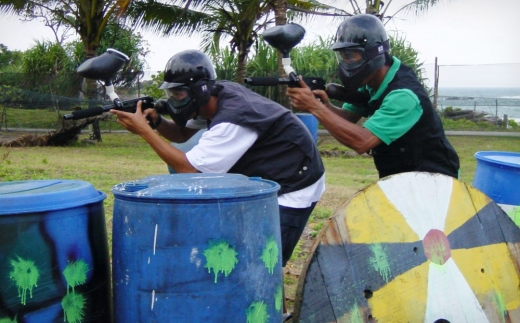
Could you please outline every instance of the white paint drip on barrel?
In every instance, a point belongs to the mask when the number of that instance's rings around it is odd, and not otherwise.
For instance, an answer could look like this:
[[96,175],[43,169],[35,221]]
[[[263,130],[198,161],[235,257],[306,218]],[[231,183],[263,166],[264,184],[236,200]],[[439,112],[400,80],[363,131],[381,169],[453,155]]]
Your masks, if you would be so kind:
[[154,307],[155,295],[155,290],[152,290],[152,296],[151,309],[153,312]]
[[155,227],[154,242],[153,251],[153,255],[155,255],[156,251],[157,234],[158,228],[158,224],[156,224]]

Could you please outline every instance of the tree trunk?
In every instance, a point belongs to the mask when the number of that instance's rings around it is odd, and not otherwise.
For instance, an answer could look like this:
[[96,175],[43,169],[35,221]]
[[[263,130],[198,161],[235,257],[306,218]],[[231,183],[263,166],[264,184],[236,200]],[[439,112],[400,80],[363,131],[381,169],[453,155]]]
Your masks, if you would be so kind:
[[[278,25],[285,25],[287,22],[287,10],[288,0],[274,0],[275,24]],[[289,99],[285,94],[287,89],[287,85],[278,85],[278,91],[279,103],[283,106],[287,108],[292,110]],[[277,54],[278,60],[278,73],[279,77],[287,78],[287,75],[283,67],[282,60],[282,55],[279,50]]]
[[[85,83],[86,83],[86,91],[85,89],[86,96],[89,101],[89,108],[93,108],[93,101],[99,99],[100,94],[97,87],[97,81],[93,80],[87,79]],[[89,125],[89,139],[94,141],[101,142],[102,140],[99,122],[97,118],[93,123]],[[96,52],[97,48],[92,48],[92,46],[85,45],[86,58],[89,59],[98,56]],[[105,95],[102,92],[101,95]]]
[[[97,80],[85,79],[84,87],[84,92],[85,96],[88,101],[88,108],[92,108],[96,107],[95,105],[95,101],[98,101],[99,95],[97,87]],[[89,133],[89,139],[98,141],[98,143],[102,141],[99,123],[99,120],[96,120],[88,125]]]
[[246,77],[247,59],[248,54],[248,50],[246,49],[244,44],[240,44],[238,50],[237,74],[237,82],[241,84],[243,84]]

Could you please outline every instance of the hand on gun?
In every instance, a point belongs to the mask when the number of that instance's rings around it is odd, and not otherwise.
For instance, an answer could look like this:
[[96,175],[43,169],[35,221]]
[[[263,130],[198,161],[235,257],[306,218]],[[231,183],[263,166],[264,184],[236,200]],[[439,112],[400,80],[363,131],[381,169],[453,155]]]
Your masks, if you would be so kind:
[[159,114],[157,113],[155,109],[146,109],[143,113],[142,108],[142,101],[138,101],[136,104],[136,108],[134,113],[113,109],[110,110],[110,113],[114,114],[118,118],[115,120],[127,130],[135,134],[140,135],[146,131],[151,130],[150,123],[159,118]]
[[317,108],[319,108],[320,102],[326,106],[330,105],[329,97],[325,91],[321,89],[317,89],[313,90],[306,84],[301,76],[299,76],[299,87],[289,87],[286,92],[286,94],[289,98],[293,107],[299,110],[311,113]]

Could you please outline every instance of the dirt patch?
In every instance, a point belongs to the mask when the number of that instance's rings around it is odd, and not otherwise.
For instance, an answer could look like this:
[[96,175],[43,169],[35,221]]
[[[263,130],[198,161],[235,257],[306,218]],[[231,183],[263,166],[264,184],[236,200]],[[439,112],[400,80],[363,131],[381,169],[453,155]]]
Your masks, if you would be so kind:
[[36,131],[32,132],[28,131],[0,131],[0,146],[9,147],[31,147],[54,146],[67,146],[77,141],[83,127],[82,125],[79,125],[52,131]]
[[361,156],[362,157],[368,158],[372,158],[370,155],[365,153],[360,155],[354,151],[346,150],[333,149],[327,150],[321,150],[320,148],[320,152],[321,156],[326,157],[335,157],[352,158]]

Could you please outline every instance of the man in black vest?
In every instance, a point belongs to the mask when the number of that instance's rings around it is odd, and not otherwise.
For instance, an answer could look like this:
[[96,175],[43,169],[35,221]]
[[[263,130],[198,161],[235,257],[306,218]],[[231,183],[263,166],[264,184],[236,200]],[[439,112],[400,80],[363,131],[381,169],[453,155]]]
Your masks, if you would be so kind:
[[[345,103],[341,109],[331,104],[325,91],[317,90],[311,92],[304,82],[300,81],[301,88],[289,88],[286,93],[295,108],[312,113],[319,121],[338,141],[361,154],[371,151],[380,178],[397,173],[416,171],[439,173],[458,178],[459,164],[458,155],[446,138],[440,118],[434,109],[426,91],[410,68],[401,63],[399,59],[389,55],[389,40],[382,22],[374,15],[362,14],[347,18],[338,28],[335,42],[332,47],[338,58],[338,75],[346,90],[365,99],[350,103]],[[356,124],[362,116],[368,118],[361,127]]]
[[[226,81],[216,81],[216,74],[213,65],[206,55],[196,50],[187,50],[174,55],[166,65],[164,81],[160,88],[164,89],[167,96],[167,110],[173,120],[164,119],[153,109],[147,109],[143,112],[139,102],[135,115],[111,109],[120,124],[133,133],[140,135],[165,162],[178,173],[237,173],[252,177],[259,177],[277,182],[281,187],[278,193],[278,201],[280,213],[282,249],[282,266],[286,265],[296,245],[317,202],[325,190],[324,167],[317,147],[310,133],[305,126],[291,111],[237,83]],[[196,146],[186,153],[168,144],[160,135],[172,142],[185,142],[201,128],[207,128]]]

